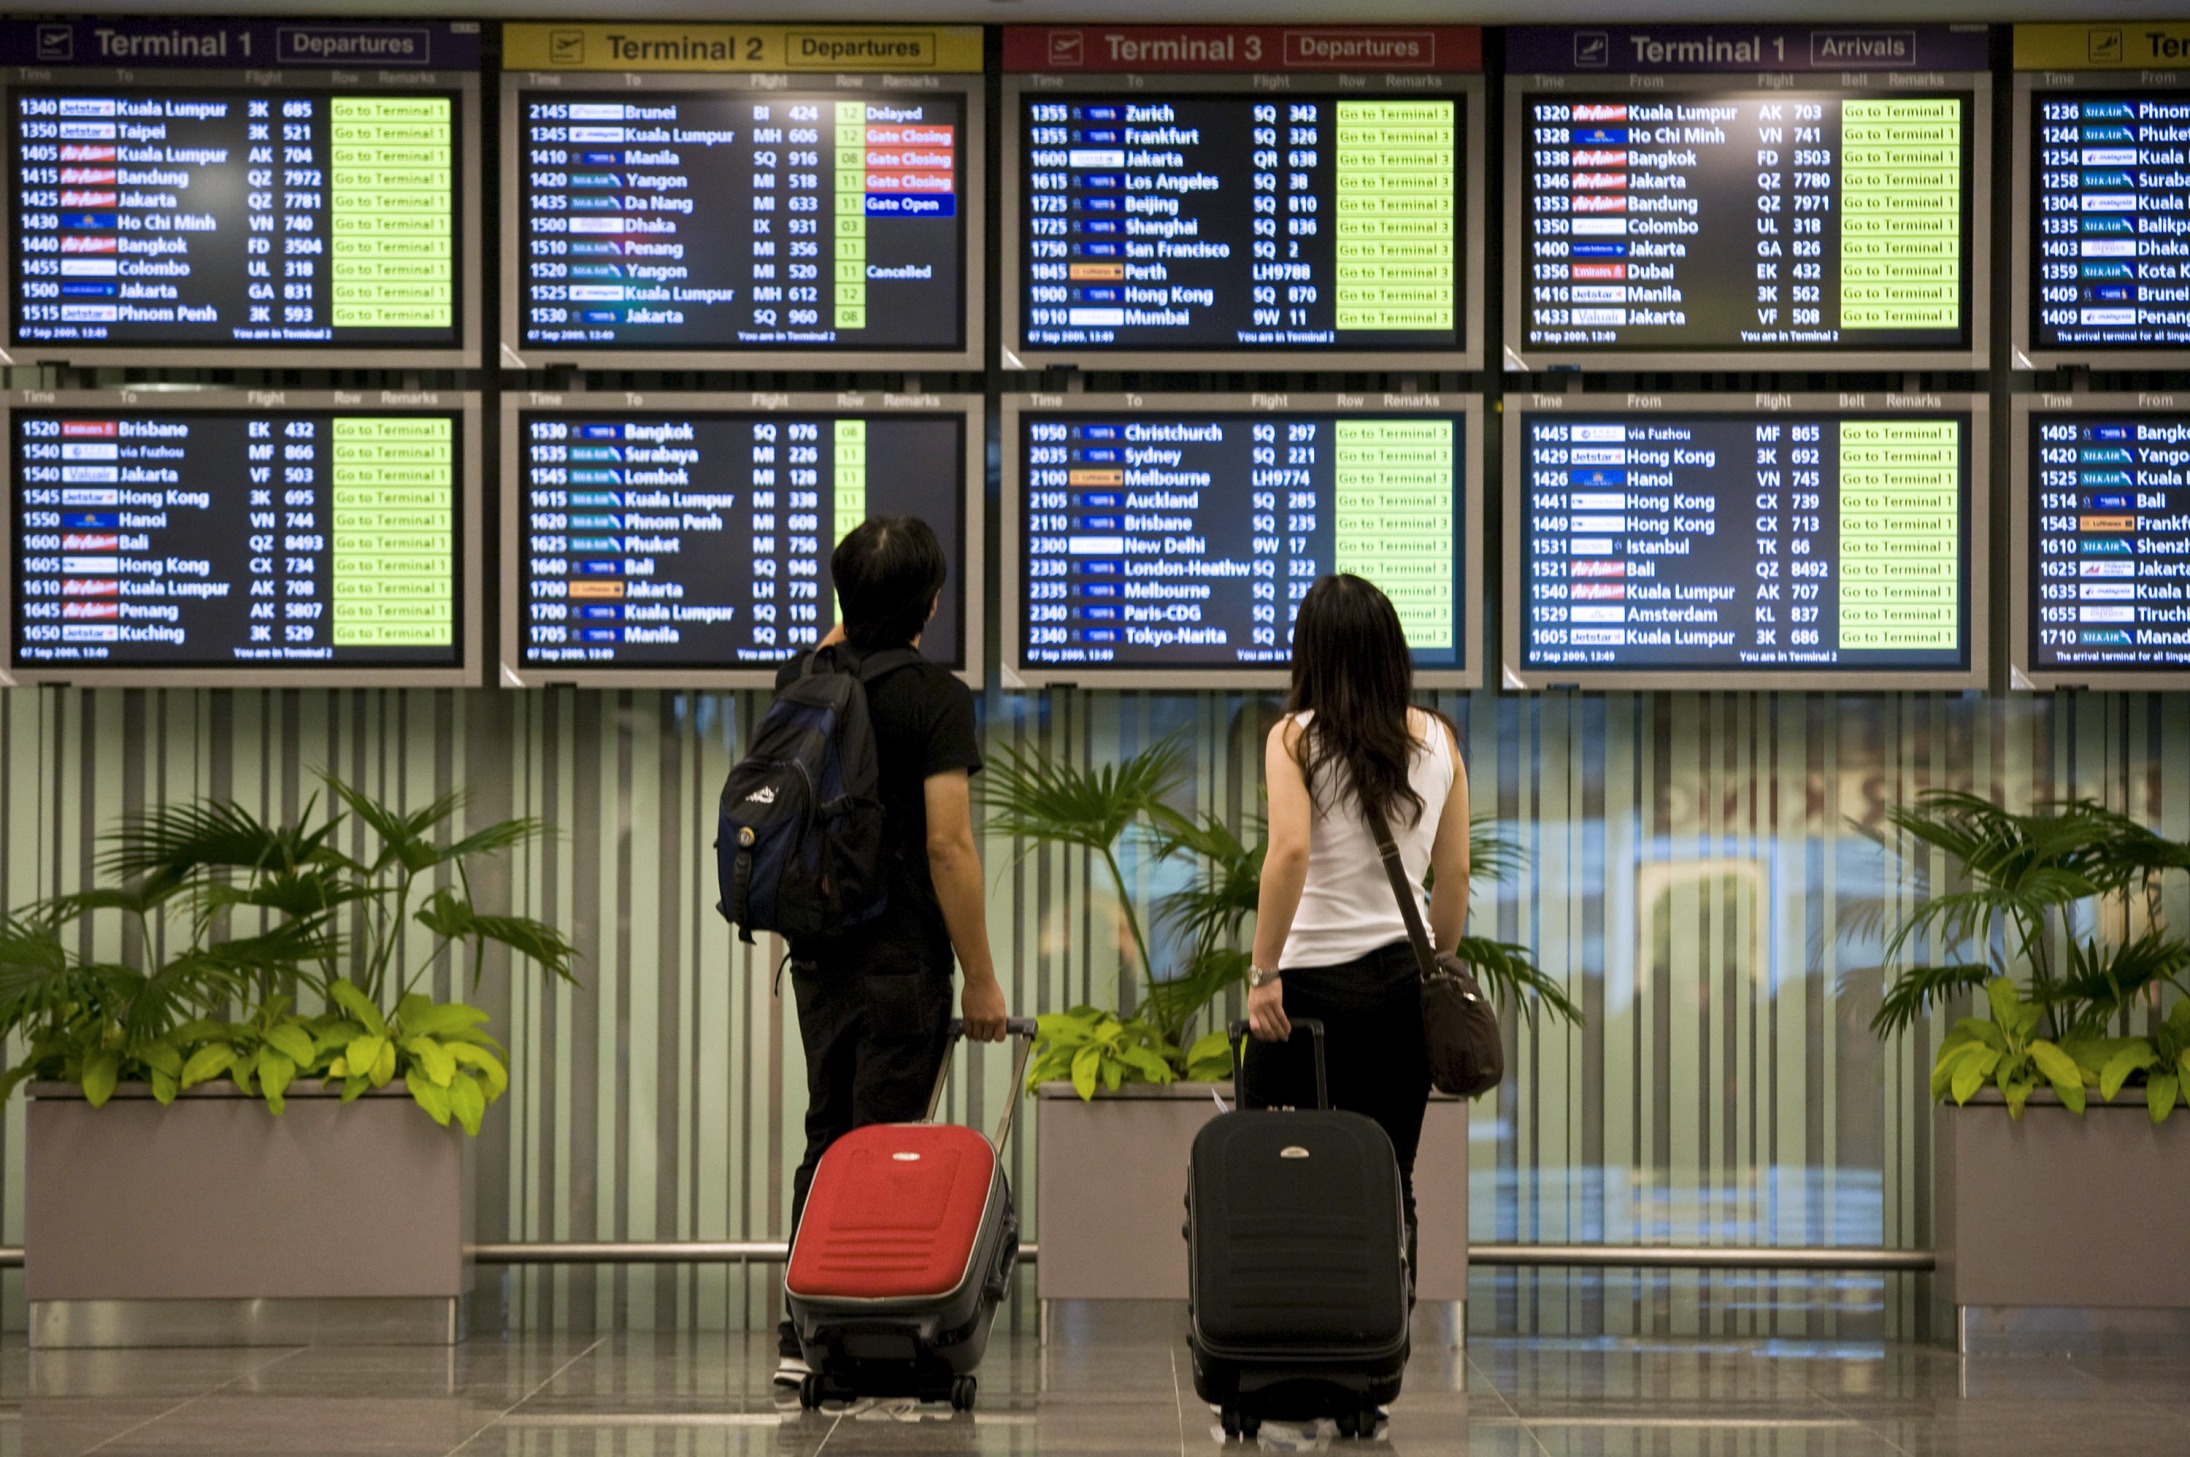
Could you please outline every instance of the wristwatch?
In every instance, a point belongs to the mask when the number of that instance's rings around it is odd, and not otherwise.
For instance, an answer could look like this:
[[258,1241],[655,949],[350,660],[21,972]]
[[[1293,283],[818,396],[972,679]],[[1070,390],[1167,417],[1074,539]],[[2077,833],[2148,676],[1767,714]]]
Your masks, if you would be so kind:
[[1282,976],[1282,970],[1267,969],[1259,966],[1251,966],[1250,973],[1248,978],[1250,989],[1258,989],[1267,983],[1279,980]]

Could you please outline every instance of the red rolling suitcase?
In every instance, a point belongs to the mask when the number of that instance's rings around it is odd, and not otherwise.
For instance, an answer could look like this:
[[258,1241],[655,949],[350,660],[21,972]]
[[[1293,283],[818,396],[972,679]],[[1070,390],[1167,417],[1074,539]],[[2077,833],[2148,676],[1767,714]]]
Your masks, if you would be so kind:
[[[976,1397],[975,1369],[983,1355],[996,1308],[1009,1289],[1018,1256],[1019,1228],[1000,1154],[1009,1133],[1036,1027],[1033,1019],[1011,1019],[1006,1028],[1024,1040],[994,1143],[971,1128],[933,1122],[951,1062],[947,1055],[923,1123],[871,1125],[848,1133],[829,1147],[816,1170],[785,1276],[787,1307],[812,1372],[800,1386],[802,1406],[861,1396],[911,1396],[969,1410]],[[951,1047],[962,1034],[962,1022],[953,1019]]]
[[1343,1436],[1373,1436],[1382,1407],[1398,1395],[1409,1353],[1409,1286],[1399,1170],[1390,1140],[1373,1119],[1328,1108],[1320,1021],[1300,1017],[1293,1026],[1312,1040],[1318,1104],[1316,1111],[1245,1112],[1245,1054],[1235,1084],[1239,1108],[1205,1124],[1192,1146],[1188,1196],[1190,1353],[1196,1394],[1219,1407],[1225,1433],[1253,1437],[1263,1419],[1304,1420],[1330,1416]]

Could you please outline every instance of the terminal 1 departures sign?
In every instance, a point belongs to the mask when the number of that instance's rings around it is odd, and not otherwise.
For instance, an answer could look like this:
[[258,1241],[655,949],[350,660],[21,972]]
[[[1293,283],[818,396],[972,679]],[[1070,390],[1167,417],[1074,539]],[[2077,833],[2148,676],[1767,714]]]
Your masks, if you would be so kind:
[[982,38],[978,28],[639,24],[505,26],[502,93],[504,208],[504,366],[979,367],[982,290],[972,285],[983,220]]
[[1724,25],[1517,27],[1507,31],[1506,368],[1669,367],[1858,368],[1983,367],[1988,357],[1987,298],[1990,101],[1988,30],[1982,26]]
[[256,355],[268,365],[472,366],[477,363],[479,303],[478,28],[475,24],[76,19],[0,22],[1,87],[11,179],[2,208],[14,282],[0,296],[0,332],[7,355],[17,363],[241,363]]
[[1506,399],[1506,686],[1514,688],[1981,688],[1986,680],[1986,402],[1977,395],[1866,393],[1830,395],[1518,395]]
[[2101,368],[2178,368],[2190,340],[2190,58],[2190,22],[2017,25],[2014,32],[2012,276],[2014,280],[2012,365],[2019,370],[2081,364]]
[[1480,31],[1474,27],[1196,26],[1014,26],[1004,32],[1004,362],[1006,366],[1474,368],[1480,359],[1483,90]]
[[0,423],[10,454],[7,671],[11,682],[211,686],[467,686],[477,681],[480,583],[477,396],[431,391],[264,391],[171,393],[128,389],[109,392],[17,392],[0,397]]

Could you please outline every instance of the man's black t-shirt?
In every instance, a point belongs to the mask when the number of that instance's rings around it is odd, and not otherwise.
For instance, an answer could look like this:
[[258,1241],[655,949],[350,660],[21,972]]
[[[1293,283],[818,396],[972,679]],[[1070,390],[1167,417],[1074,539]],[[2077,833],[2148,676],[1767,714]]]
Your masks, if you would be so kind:
[[[866,695],[877,750],[879,791],[886,815],[886,851],[891,865],[888,909],[875,921],[831,940],[795,948],[801,959],[857,954],[881,941],[915,956],[923,965],[949,967],[952,951],[927,860],[925,782],[931,775],[956,769],[977,772],[981,767],[973,699],[969,689],[940,666],[924,660],[889,672],[867,686]],[[776,679],[779,688],[796,678],[805,665],[804,655],[786,664]]]

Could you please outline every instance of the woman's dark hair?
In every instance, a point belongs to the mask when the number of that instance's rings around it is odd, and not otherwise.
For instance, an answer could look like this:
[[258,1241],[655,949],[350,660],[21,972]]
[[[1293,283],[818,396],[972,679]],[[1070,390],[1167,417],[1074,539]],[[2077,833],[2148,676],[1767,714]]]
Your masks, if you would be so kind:
[[871,517],[846,535],[831,555],[831,573],[843,615],[846,639],[855,648],[869,652],[907,646],[922,632],[948,571],[941,544],[929,524],[913,516]]
[[1366,818],[1390,824],[1397,805],[1406,804],[1409,824],[1419,821],[1425,804],[1408,780],[1415,742],[1407,720],[1412,687],[1412,661],[1398,615],[1383,592],[1360,576],[1340,574],[1321,577],[1302,600],[1294,627],[1291,684],[1285,711],[1314,713],[1298,742],[1297,755],[1312,799],[1325,804],[1317,789],[1335,780],[1352,785]]

